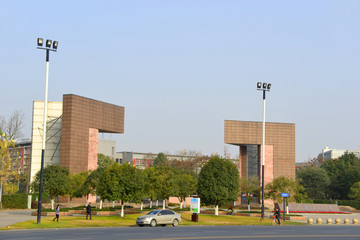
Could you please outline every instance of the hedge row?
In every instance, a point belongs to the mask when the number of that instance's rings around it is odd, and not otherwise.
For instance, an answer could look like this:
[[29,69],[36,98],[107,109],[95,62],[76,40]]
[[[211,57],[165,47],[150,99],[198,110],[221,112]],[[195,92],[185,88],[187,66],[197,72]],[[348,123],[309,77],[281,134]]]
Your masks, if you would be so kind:
[[359,201],[351,200],[337,200],[339,206],[350,206],[358,210],[360,210],[360,203]]
[[25,209],[27,208],[28,194],[24,193],[17,193],[19,194],[3,195],[2,198],[2,208],[19,209]]

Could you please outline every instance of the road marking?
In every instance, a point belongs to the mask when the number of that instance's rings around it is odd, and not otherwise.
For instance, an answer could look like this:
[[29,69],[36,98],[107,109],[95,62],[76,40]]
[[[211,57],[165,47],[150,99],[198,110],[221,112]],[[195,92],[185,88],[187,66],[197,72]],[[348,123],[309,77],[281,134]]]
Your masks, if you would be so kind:
[[[147,239],[150,240],[188,240],[207,239],[234,239],[255,238],[304,238],[315,238],[334,237],[338,237],[336,238],[345,237],[359,237],[360,239],[360,234],[355,234],[357,235],[264,235],[240,236],[216,236],[196,237],[181,237],[167,238],[169,237],[163,238],[159,238]],[[135,240],[137,239],[132,239]]]

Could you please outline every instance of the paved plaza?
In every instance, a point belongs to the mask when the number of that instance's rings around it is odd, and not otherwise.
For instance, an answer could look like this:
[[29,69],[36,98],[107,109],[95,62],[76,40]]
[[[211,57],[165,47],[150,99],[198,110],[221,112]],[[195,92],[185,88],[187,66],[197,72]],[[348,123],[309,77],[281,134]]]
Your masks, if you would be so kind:
[[31,213],[37,210],[30,209],[32,210],[25,209],[22,209],[20,210],[1,210],[0,213],[0,227],[3,227],[11,225],[16,223],[30,220],[38,218],[35,216],[31,216]]

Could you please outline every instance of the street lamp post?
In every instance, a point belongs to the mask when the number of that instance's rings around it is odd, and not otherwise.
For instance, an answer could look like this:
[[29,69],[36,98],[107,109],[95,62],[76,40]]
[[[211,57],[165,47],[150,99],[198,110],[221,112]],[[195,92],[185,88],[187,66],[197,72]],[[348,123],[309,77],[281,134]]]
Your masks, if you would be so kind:
[[264,218],[264,175],[265,155],[265,117],[266,95],[266,91],[270,91],[271,85],[271,83],[264,83],[258,82],[257,85],[257,90],[259,90],[263,91],[263,116],[262,123],[263,127],[262,131],[262,199],[261,216],[262,221]]
[[43,132],[42,147],[41,160],[40,181],[39,192],[38,207],[37,220],[37,224],[40,224],[41,220],[42,195],[43,186],[43,178],[44,158],[45,151],[46,135],[46,125],[47,115],[48,83],[49,61],[49,55],[50,51],[54,51],[55,52],[57,51],[58,43],[57,41],[53,41],[48,39],[46,40],[45,47],[43,47],[43,39],[38,37],[37,42],[37,49],[47,50],[46,51],[46,61],[45,82],[45,95],[44,106],[43,127]]

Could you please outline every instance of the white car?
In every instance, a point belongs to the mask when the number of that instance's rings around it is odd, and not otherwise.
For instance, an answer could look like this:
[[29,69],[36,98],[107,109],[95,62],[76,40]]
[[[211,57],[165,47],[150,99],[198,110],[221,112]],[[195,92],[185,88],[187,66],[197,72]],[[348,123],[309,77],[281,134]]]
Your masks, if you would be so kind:
[[149,226],[154,227],[157,225],[165,226],[168,224],[172,224],[174,227],[178,225],[182,220],[181,215],[171,210],[154,210],[144,215],[137,218],[136,223],[138,226],[142,227],[145,225],[151,225]]

